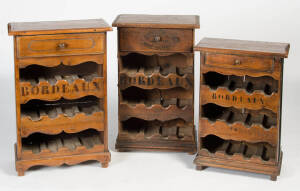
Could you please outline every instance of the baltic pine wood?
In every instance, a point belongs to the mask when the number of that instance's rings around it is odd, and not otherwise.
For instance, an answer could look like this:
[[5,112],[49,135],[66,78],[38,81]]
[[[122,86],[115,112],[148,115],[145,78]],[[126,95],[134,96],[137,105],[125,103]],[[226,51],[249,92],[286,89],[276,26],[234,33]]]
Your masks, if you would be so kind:
[[65,21],[28,23],[8,23],[9,35],[14,35],[15,73],[16,102],[17,142],[15,147],[16,157],[16,169],[21,177],[28,168],[36,165],[57,166],[64,164],[72,165],[89,160],[95,160],[101,162],[103,167],[107,167],[110,160],[110,154],[108,150],[107,129],[107,124],[106,47],[106,31],[113,30],[101,19],[99,20]]
[[118,27],[118,43],[119,81],[118,85],[119,91],[119,131],[116,143],[116,148],[120,151],[145,150],[166,151],[175,151],[193,153],[196,151],[195,133],[194,126],[194,109],[193,105],[194,91],[194,61],[193,59],[194,29],[199,27],[199,16],[157,15],[119,15],[112,25]]
[[280,145],[281,129],[282,82],[283,76],[283,58],[287,57],[290,45],[286,43],[276,43],[205,38],[193,49],[201,52],[200,100],[199,107],[200,114],[199,123],[199,142],[198,153],[194,161],[198,169],[202,170],[205,166],[219,167],[265,174],[269,174],[272,180],[276,180],[280,172],[282,160],[282,154]]

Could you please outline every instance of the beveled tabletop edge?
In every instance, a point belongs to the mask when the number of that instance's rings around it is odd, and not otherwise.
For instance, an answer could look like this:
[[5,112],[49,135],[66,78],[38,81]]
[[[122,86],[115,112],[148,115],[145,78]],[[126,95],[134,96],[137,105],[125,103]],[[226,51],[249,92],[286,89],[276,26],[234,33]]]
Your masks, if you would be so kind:
[[[87,19],[85,20],[73,20],[53,21],[48,21],[28,22],[12,22],[8,23],[8,35],[12,36],[23,35],[38,35],[57,34],[80,33],[90,33],[111,31],[113,30],[112,28],[105,20],[101,19]],[[46,29],[35,29],[29,30],[31,29],[21,30],[14,30],[13,27],[15,25],[25,24],[24,25],[28,24],[37,23],[35,24],[48,22],[50,23],[61,22],[59,23],[68,22],[74,22],[95,21],[100,21],[102,26],[94,27],[81,27],[75,28],[77,27],[67,28],[60,28],[54,29],[56,28]]]
[[[199,29],[200,27],[200,19],[198,15],[160,15],[142,14],[119,14],[115,19],[112,24],[112,27],[123,27],[142,28],[159,28],[182,29]],[[165,23],[118,23],[119,18],[122,16],[127,16],[125,15],[140,16],[194,16],[195,18],[195,23],[193,24],[175,24],[169,23],[171,24]]]
[[[260,41],[252,41],[242,40],[232,39],[212,38],[208,38],[206,37],[202,39],[195,45],[193,49],[194,51],[213,52],[218,52],[228,54],[232,53],[232,54],[236,53],[237,54],[251,54],[265,56],[277,56],[287,58],[289,53],[290,45],[289,43],[270,42]],[[213,45],[208,42],[212,40],[219,41],[238,42],[244,42],[246,47],[247,43],[251,43],[252,46],[257,43],[258,45],[267,44],[271,47],[272,45],[273,47],[273,51],[272,48],[267,48],[263,49],[262,47],[257,48],[257,49],[253,48],[245,48],[245,49],[237,47],[234,47],[234,43],[233,42],[233,46],[226,46],[229,44],[223,43],[222,46],[218,46],[215,44]],[[278,48],[275,52],[274,47]]]

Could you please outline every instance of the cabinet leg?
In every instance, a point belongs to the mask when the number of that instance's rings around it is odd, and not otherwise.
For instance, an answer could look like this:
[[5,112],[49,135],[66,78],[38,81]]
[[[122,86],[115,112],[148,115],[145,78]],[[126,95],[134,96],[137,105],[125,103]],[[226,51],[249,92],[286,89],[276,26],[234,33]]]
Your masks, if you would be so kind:
[[276,181],[277,179],[277,175],[271,175],[270,179],[273,181]]
[[17,173],[18,171],[18,176],[24,176],[25,174],[26,173],[22,170],[18,170]]
[[108,166],[108,162],[103,162],[105,163],[101,163],[102,168],[107,168]]
[[205,169],[205,166],[203,166],[199,165],[201,166],[196,166],[196,170],[199,170],[200,171]]

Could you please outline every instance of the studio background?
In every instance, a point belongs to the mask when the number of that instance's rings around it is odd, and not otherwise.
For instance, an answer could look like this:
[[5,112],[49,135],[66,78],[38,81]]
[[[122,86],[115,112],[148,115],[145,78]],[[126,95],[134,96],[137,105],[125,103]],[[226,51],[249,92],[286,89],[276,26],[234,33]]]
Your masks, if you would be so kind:
[[[174,0],[129,1],[105,0],[94,1],[56,0],[47,1],[31,0],[22,1],[12,0],[2,0],[0,8],[0,117],[1,122],[0,133],[0,190],[6,191],[15,190],[57,190],[132,190],[152,190],[221,190],[280,190],[287,189],[296,190],[299,185],[300,171],[300,144],[299,140],[300,130],[298,126],[300,109],[299,92],[300,80],[299,76],[300,44],[300,0],[259,0],[243,1],[233,0],[221,1],[186,0],[182,1]],[[196,171],[193,162],[195,156],[184,153],[144,152],[119,153],[115,151],[114,146],[117,133],[117,103],[118,99],[117,88],[117,30],[108,33],[107,45],[108,53],[108,112],[109,146],[112,156],[110,166],[104,170],[98,162],[86,163],[74,166],[50,167],[44,167],[27,171],[24,177],[18,177],[15,170],[13,146],[16,140],[14,81],[13,39],[7,35],[7,22],[71,20],[102,18],[111,24],[117,15],[126,13],[131,14],[191,14],[200,15],[200,29],[196,29],[195,43],[204,37],[211,37],[278,42],[287,42],[291,44],[289,58],[285,60],[284,69],[282,137],[283,163],[281,174],[276,182],[270,181],[269,176],[214,168],[208,168],[203,171]],[[199,64],[200,64],[199,52],[195,52],[195,122],[198,129]]]

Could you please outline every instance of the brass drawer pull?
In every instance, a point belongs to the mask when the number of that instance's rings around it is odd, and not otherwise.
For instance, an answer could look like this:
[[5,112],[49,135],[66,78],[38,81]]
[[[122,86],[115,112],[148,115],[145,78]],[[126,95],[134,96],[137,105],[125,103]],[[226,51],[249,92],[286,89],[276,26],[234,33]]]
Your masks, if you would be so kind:
[[159,36],[155,36],[154,39],[155,42],[157,42],[161,41],[161,37]]
[[59,43],[57,47],[61,49],[63,49],[67,47],[67,44],[65,43]]
[[241,61],[239,60],[235,60],[234,63],[234,65],[241,65]]

